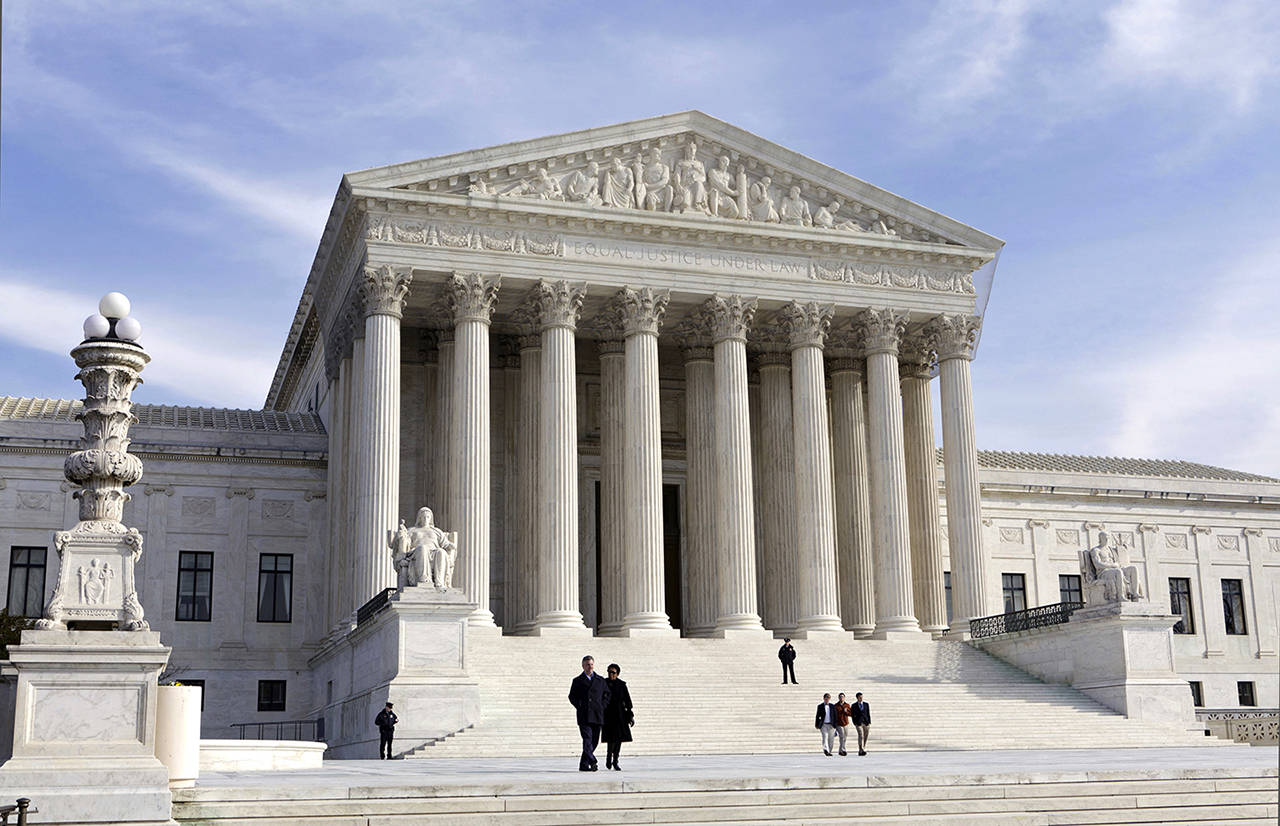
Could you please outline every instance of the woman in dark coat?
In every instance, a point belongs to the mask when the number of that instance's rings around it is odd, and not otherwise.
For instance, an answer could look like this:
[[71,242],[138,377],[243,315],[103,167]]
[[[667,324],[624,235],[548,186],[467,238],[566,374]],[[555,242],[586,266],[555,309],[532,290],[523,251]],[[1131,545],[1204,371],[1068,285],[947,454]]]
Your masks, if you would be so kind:
[[621,743],[633,741],[629,728],[634,722],[632,703],[626,683],[619,678],[620,666],[616,664],[610,664],[607,668],[607,676],[610,698],[604,710],[604,720],[602,730],[602,738],[607,745],[606,767],[621,771],[618,761]]

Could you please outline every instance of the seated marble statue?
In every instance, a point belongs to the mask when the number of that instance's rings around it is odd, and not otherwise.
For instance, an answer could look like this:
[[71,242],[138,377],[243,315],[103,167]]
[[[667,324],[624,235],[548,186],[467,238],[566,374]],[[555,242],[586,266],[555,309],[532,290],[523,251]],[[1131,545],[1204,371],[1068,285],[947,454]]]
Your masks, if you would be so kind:
[[434,525],[433,513],[429,507],[421,507],[418,512],[415,525],[408,529],[410,538],[411,552],[426,562],[431,584],[438,590],[446,590],[452,586],[453,571],[457,553],[456,533],[446,532]]
[[1114,545],[1105,531],[1100,531],[1097,545],[1081,553],[1081,564],[1082,584],[1090,602],[1098,601],[1095,597],[1100,596],[1101,602],[1138,601],[1144,597],[1136,566],[1130,565],[1123,548]]
[[833,201],[829,205],[821,206],[813,215],[813,223],[815,227],[861,233],[865,232],[860,225],[850,220],[837,221],[837,216],[841,208],[840,201]]

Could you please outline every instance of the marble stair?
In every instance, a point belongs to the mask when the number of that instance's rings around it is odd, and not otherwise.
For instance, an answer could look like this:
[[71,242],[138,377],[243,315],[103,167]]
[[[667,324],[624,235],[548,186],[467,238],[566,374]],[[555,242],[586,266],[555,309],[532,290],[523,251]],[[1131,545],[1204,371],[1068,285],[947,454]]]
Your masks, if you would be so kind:
[[873,710],[870,751],[1163,746],[1201,746],[1220,742],[1196,732],[1126,719],[1067,686],[1049,685],[965,643],[924,640],[915,642],[856,640],[850,635],[829,635],[798,641],[797,685],[781,685],[775,639],[593,638],[572,645],[564,638],[500,637],[475,634],[468,638],[468,669],[481,685],[482,717],[472,728],[432,744],[409,745],[405,758],[574,756],[581,746],[566,693],[583,654],[592,653],[601,672],[610,661],[620,663],[636,707],[635,740],[623,748],[630,755],[792,753],[819,750],[819,737],[813,726],[814,709],[824,693],[863,691]]

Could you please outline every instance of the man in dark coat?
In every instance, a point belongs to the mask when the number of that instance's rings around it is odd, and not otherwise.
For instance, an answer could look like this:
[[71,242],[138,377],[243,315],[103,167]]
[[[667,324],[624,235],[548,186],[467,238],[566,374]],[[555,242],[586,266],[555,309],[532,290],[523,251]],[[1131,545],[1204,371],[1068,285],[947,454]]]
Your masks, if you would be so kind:
[[824,755],[831,756],[835,740],[838,716],[836,706],[830,702],[830,694],[823,694],[823,701],[816,707],[815,728],[819,730],[822,738],[822,747]]
[[871,720],[869,704],[864,701],[862,692],[858,692],[855,696],[855,702],[851,707],[850,713],[851,721],[858,733],[859,757],[867,754],[865,747],[867,742]]
[[568,699],[577,711],[576,717],[583,743],[579,766],[579,771],[596,771],[598,767],[594,751],[600,740],[601,728],[604,722],[604,711],[610,696],[610,690],[605,679],[599,675],[594,675],[594,658],[586,655],[582,661],[583,672],[573,679]]
[[795,649],[791,644],[790,638],[785,638],[784,643],[780,648],[778,652],[778,657],[781,661],[783,678],[782,684],[788,683],[788,672],[790,675],[790,680],[792,684],[798,684],[795,677],[794,668],[793,664],[796,658],[796,653]]
[[391,702],[387,702],[384,709],[376,716],[375,723],[380,733],[380,740],[379,753],[380,759],[392,759],[392,744],[394,732],[394,728],[398,721]]

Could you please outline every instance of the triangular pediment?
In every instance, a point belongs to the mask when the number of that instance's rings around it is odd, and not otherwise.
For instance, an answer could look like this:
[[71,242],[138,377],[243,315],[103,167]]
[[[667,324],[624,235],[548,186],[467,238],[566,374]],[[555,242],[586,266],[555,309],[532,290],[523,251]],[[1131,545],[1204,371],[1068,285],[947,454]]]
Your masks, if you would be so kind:
[[1000,240],[880,188],[700,112],[692,111],[371,169],[346,175],[351,187],[431,193],[452,196],[479,204],[543,202],[604,212],[663,213],[721,222],[742,222],[791,228],[809,228],[835,239],[861,238],[957,246],[993,251],[1003,246]]

